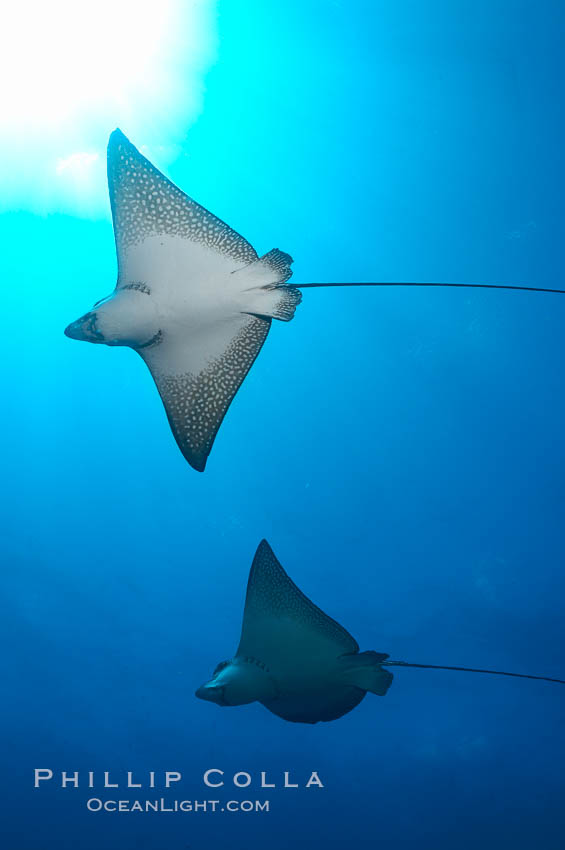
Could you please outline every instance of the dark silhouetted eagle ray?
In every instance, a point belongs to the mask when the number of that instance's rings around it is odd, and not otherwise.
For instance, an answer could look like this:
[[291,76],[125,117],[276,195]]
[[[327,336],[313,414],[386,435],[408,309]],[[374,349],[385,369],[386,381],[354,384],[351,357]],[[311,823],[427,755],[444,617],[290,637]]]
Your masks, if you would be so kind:
[[234,706],[258,701],[273,713],[288,721],[310,723],[335,720],[349,712],[359,704],[368,692],[381,696],[385,696],[394,676],[384,667],[393,666],[433,668],[537,679],[565,684],[565,680],[507,672],[460,667],[450,667],[388,660],[388,654],[371,651],[360,652],[357,642],[344,628],[309,600],[287,575],[267,542],[263,540],[257,549],[249,576],[240,643],[234,658],[218,664],[211,680],[196,690],[196,696],[223,706]]

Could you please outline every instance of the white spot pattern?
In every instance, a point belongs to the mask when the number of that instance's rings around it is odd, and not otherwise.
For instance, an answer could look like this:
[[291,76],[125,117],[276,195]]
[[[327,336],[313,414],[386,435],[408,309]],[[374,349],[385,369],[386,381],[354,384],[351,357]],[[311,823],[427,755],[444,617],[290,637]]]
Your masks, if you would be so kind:
[[152,373],[163,401],[172,431],[181,451],[189,463],[198,471],[203,471],[217,432],[228,408],[266,339],[271,321],[251,316],[246,324],[233,339],[222,356],[217,358],[199,374],[163,375],[152,365],[151,356],[139,349],[140,355],[144,358]]
[[119,263],[129,246],[136,244],[153,235],[168,234],[206,245],[222,255],[230,258],[243,265],[254,261],[258,257],[252,246],[225,223],[191,199],[150,163],[120,131],[116,130],[111,135],[108,147],[108,181]]

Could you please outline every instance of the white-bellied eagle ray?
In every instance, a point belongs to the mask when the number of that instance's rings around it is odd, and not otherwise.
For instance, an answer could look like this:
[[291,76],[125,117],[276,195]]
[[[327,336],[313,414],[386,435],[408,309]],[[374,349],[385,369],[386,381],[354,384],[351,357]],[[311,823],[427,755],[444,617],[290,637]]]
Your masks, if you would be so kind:
[[433,668],[535,679],[565,684],[564,680],[518,673],[473,668],[391,661],[387,653],[360,651],[358,643],[343,627],[310,601],[288,576],[267,542],[263,539],[257,549],[249,575],[240,642],[235,657],[217,666],[211,679],[196,691],[196,696],[223,706],[242,705],[257,701],[273,713],[288,721],[310,723],[334,720],[348,713],[360,703],[368,692],[381,696],[386,695],[394,677],[385,667],[392,666]]
[[267,337],[273,318],[289,322],[301,300],[300,288],[327,286],[479,286],[489,288],[525,288],[481,284],[333,283],[290,284],[292,256],[275,248],[260,258],[248,241],[189,197],[160,172],[133,145],[119,129],[110,135],[107,160],[108,182],[118,261],[118,281],[114,292],[65,329],[66,335],[77,340],[131,347],[141,355],[156,382],[173,434],[182,453],[193,468],[203,471],[221,422]]

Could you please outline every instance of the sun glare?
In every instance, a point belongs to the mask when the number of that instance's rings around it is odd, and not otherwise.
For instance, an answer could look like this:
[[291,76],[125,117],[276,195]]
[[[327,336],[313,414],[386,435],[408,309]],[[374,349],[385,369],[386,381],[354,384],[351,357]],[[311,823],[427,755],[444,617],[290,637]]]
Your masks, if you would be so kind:
[[[108,133],[118,124],[126,133],[138,134],[146,144],[174,144],[181,123],[183,131],[201,108],[202,76],[213,58],[215,43],[214,0],[161,0],[157,4],[140,0],[99,0],[90,3],[79,0],[20,0],[5,8],[0,33],[0,72],[4,81],[0,98],[1,153],[5,169],[9,160],[11,169],[2,175],[1,206],[52,207],[55,201],[64,205],[88,183],[88,175],[102,169],[103,149]],[[14,168],[25,157],[26,171],[16,175]]]
[[171,2],[159,3],[159,15],[154,18],[137,2],[110,2],[106,0],[89,3],[72,0],[51,0],[51,2],[22,2],[10,4],[2,29],[0,57],[3,80],[9,80],[6,108],[3,112],[2,121],[17,121],[29,126],[55,125],[94,104],[97,109],[104,104],[111,106],[127,100],[139,90],[153,85],[156,61],[172,19]]

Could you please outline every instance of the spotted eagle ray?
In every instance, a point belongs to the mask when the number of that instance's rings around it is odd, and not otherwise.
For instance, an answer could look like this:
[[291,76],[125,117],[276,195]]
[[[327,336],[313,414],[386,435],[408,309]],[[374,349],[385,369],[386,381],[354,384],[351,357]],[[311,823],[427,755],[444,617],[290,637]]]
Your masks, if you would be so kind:
[[301,298],[300,289],[335,286],[446,286],[515,289],[558,292],[562,290],[480,284],[364,282],[290,284],[292,256],[275,248],[260,258],[249,242],[174,185],[134,147],[119,129],[110,135],[107,160],[108,182],[118,261],[118,279],[114,294],[97,302],[92,309],[65,329],[65,334],[73,339],[131,347],[141,355],[155,380],[174,436],[183,455],[193,468],[203,471],[221,422],[267,337],[273,319],[290,321]]
[[263,540],[257,549],[249,575],[240,642],[235,657],[217,666],[211,679],[196,691],[196,696],[223,706],[242,705],[258,701],[273,713],[288,721],[310,723],[334,720],[348,713],[360,703],[368,692],[381,696],[386,694],[393,680],[393,674],[384,668],[392,666],[441,669],[534,679],[565,684],[565,680],[524,674],[473,668],[391,661],[387,653],[360,651],[357,641],[339,624],[308,599],[289,577],[275,556],[267,541]]

